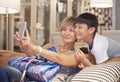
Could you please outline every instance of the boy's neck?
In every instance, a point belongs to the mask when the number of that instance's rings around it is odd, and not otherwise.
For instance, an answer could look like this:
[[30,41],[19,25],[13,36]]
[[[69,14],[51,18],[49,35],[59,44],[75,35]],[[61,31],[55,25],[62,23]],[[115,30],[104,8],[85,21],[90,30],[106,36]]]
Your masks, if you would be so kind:
[[95,34],[92,34],[87,37],[86,38],[84,41],[88,44],[90,45],[88,46],[92,46]]

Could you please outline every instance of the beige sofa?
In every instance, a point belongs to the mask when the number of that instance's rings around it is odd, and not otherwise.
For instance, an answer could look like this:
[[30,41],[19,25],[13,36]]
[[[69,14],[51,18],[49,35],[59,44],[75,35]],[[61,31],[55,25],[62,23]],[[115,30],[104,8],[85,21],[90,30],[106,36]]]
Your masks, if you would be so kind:
[[2,50],[0,50],[0,67],[7,66],[8,65],[8,61],[11,57],[18,56],[26,56],[26,54],[22,53],[18,53],[10,51]]

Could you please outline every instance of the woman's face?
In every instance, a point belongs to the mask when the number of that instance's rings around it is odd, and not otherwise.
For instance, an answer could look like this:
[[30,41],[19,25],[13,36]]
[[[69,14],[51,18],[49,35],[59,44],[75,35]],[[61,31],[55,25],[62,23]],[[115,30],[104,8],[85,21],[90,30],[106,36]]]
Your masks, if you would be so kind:
[[64,42],[67,43],[71,43],[76,41],[76,36],[74,31],[74,27],[72,26],[66,26],[62,28],[61,31],[61,35],[63,39]]

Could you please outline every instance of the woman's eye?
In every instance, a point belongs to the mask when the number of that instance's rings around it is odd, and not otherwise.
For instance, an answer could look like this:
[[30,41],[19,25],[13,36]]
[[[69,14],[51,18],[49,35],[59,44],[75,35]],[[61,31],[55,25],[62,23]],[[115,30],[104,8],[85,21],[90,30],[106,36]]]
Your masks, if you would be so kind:
[[66,31],[66,29],[62,29],[61,31]]
[[65,31],[65,29],[62,29],[62,31]]
[[74,32],[74,30],[69,30],[72,32]]

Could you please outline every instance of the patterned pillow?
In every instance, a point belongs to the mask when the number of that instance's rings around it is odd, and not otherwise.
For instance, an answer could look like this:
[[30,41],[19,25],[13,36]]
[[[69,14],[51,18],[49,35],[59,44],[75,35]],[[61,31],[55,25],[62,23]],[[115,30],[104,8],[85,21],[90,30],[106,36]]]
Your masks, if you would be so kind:
[[74,76],[74,78],[70,81],[73,82],[120,82],[120,62],[111,62],[113,63],[102,64],[96,65],[89,67],[84,68],[84,69]]

